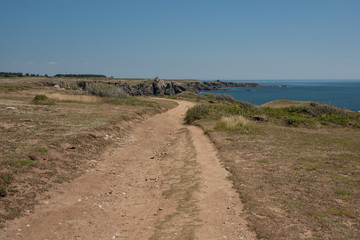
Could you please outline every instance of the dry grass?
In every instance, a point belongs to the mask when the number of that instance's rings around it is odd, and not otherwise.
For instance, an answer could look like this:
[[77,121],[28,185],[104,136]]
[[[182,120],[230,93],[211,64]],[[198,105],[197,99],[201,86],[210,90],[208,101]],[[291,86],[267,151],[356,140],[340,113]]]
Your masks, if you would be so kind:
[[219,120],[216,122],[215,127],[216,130],[229,131],[249,132],[255,129],[255,128],[251,121],[248,120],[242,116],[231,116],[229,117],[223,117]]
[[277,100],[273,101],[266,103],[260,106],[263,107],[280,108],[286,107],[299,106],[305,106],[311,103],[310,101],[304,101],[286,100]]
[[73,95],[57,93],[53,93],[49,95],[50,98],[56,100],[56,101],[69,102],[88,103],[95,104],[104,102],[102,98],[96,96],[82,95]]
[[[258,112],[225,105],[213,105],[201,105],[188,111],[187,118],[190,123],[200,125],[204,129],[212,129],[207,132],[219,150],[219,154],[225,166],[231,173],[231,179],[243,202],[251,226],[256,232],[259,239],[348,239],[360,240],[360,172],[360,131],[356,125],[346,124],[325,124],[328,123],[337,123],[336,117],[348,117],[343,113],[328,115],[323,124],[310,128],[302,124],[295,127],[291,125],[285,125],[280,121],[270,121],[272,116],[279,117],[287,116],[287,108],[265,108],[269,121],[244,120],[240,115],[251,116]],[[252,124],[257,131],[237,131]],[[314,110],[323,110],[324,107],[315,105]],[[302,110],[302,104],[292,108]],[[358,118],[354,112],[349,117]]]
[[360,199],[360,148],[358,144],[360,140],[360,132],[352,129],[336,129],[324,128],[315,130],[302,128],[292,129],[286,127],[269,124],[257,124],[262,133],[239,134],[235,132],[225,132],[213,131],[209,133],[219,150],[220,155],[225,165],[231,173],[231,178],[243,201],[251,224],[260,239],[360,239],[360,205],[358,199]]
[[[8,195],[0,198],[0,224],[5,221],[20,216],[26,210],[32,210],[37,200],[42,200],[46,198],[45,192],[53,185],[68,181],[78,176],[86,169],[92,166],[91,161],[108,146],[122,140],[129,128],[129,121],[140,121],[148,116],[175,106],[164,101],[155,102],[145,98],[139,99],[131,98],[131,102],[114,103],[110,101],[93,96],[73,95],[77,92],[56,90],[52,88],[22,89],[0,92],[0,186]],[[36,105],[31,102],[35,96],[40,94],[49,96],[55,103],[51,105]],[[142,104],[133,105],[136,101]]]

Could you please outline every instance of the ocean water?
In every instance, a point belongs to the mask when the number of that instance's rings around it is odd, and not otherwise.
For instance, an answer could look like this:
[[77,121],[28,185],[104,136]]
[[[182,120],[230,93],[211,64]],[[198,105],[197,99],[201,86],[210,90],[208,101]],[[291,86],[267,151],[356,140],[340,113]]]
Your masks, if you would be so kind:
[[227,92],[222,90],[216,91],[202,91],[201,94],[207,93],[222,94],[227,94],[233,96],[235,99],[252,103],[257,105],[261,105],[268,102],[276,100],[289,100],[312,101],[328,104],[355,111],[360,111],[360,80],[257,80],[245,81],[231,80],[237,82],[255,82],[261,85],[272,86],[288,85],[290,87],[274,87],[252,88],[229,88]]

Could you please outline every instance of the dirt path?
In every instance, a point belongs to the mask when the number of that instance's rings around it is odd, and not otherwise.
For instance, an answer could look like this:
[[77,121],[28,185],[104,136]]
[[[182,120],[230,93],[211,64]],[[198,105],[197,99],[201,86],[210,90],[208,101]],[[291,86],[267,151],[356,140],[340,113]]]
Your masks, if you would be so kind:
[[7,223],[5,228],[0,230],[0,239],[52,239],[167,239],[255,239],[253,234],[246,229],[246,223],[241,217],[242,205],[226,177],[227,173],[220,164],[216,156],[216,152],[209,140],[198,127],[187,127],[182,124],[183,116],[192,103],[179,101],[179,106],[165,113],[157,115],[134,127],[126,142],[103,155],[95,167],[76,180],[51,191],[49,200],[42,203],[37,207],[34,214],[30,213],[21,218]]

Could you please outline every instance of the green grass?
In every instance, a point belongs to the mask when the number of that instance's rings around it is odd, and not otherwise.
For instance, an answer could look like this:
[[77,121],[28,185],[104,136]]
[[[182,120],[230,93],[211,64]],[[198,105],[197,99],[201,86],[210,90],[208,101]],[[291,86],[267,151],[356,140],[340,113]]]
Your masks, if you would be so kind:
[[31,87],[29,86],[12,86],[4,85],[0,85],[0,92],[14,92],[23,90],[28,89]]
[[51,99],[46,96],[47,95],[39,94],[41,95],[37,95],[33,98],[32,102],[33,104],[42,105],[53,105],[55,104],[54,100]]
[[44,153],[47,152],[47,149],[45,148],[39,148],[35,150],[38,152]]
[[354,214],[348,211],[338,210],[329,210],[328,213],[332,215],[341,215],[352,218],[356,218],[358,217]]
[[19,161],[15,161],[9,162],[9,165],[13,166],[14,164],[15,166],[18,165],[25,166],[30,164],[34,162],[33,160],[17,160]]
[[0,185],[0,197],[6,197],[8,194],[7,189],[4,187],[6,186]]
[[274,123],[294,127],[302,127],[315,128],[319,126],[336,126],[343,127],[350,126],[354,128],[360,128],[360,113],[354,112],[346,112],[345,110],[335,107],[327,105],[311,102],[307,105],[303,105],[288,107],[279,107],[275,108],[265,107],[257,107],[249,103],[237,101],[231,102],[223,100],[216,104],[202,103],[188,110],[185,117],[186,123],[191,124],[196,121],[201,119],[210,120],[218,120],[222,117],[235,116],[243,116],[250,119],[257,119],[262,115],[261,119],[265,119]]
[[336,190],[335,193],[341,195],[351,195],[352,194],[351,191],[346,190],[342,189],[338,189],[340,190]]

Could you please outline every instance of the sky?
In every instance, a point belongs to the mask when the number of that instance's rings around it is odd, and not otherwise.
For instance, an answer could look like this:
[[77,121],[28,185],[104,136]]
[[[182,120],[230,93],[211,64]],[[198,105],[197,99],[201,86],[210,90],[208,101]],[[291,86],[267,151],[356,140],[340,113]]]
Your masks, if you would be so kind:
[[60,73],[102,74],[117,77],[142,77],[214,79],[229,80],[278,79],[360,79],[360,0],[204,0],[37,0],[0,0],[0,72],[17,72],[54,75]]

